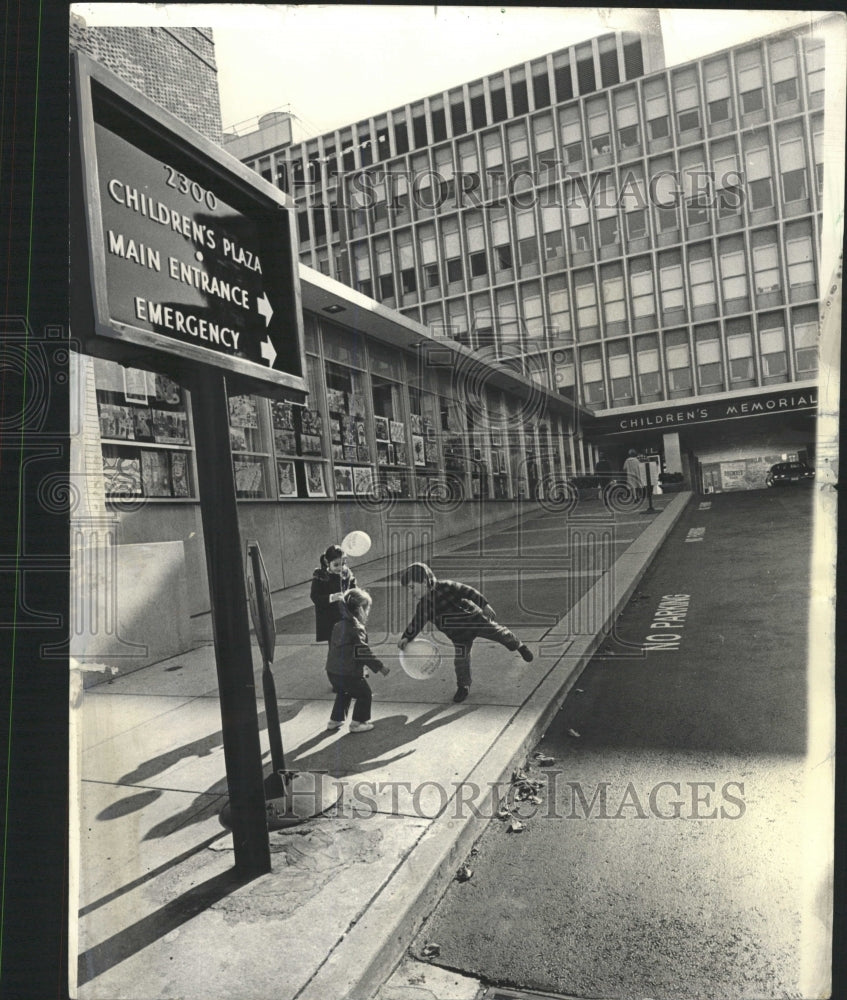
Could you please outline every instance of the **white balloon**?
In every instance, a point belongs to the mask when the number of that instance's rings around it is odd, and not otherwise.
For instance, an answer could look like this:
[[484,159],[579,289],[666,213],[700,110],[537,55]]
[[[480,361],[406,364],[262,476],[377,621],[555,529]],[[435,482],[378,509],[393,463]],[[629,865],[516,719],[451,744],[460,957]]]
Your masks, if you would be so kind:
[[370,550],[372,543],[370,536],[365,532],[358,530],[354,530],[347,534],[341,543],[341,547],[345,554],[354,557],[360,557],[366,554]]
[[433,677],[440,667],[442,659],[440,649],[427,639],[418,638],[410,642],[400,654],[400,660],[401,666],[408,676],[416,680],[427,680]]

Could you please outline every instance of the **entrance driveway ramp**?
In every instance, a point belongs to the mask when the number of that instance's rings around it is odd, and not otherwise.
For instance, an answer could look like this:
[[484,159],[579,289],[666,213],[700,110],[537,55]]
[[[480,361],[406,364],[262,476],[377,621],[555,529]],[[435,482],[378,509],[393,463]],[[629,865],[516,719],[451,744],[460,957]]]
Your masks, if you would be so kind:
[[[75,997],[93,1000],[369,1000],[391,973],[496,810],[513,774],[545,730],[592,654],[606,635],[689,500],[690,493],[659,498],[656,513],[618,512],[611,531],[599,502],[567,519],[551,511],[488,528],[483,539],[451,539],[437,547],[432,563],[438,577],[463,580],[481,588],[503,623],[514,628],[536,653],[532,664],[488,641],[475,644],[471,696],[462,704],[451,703],[455,685],[450,656],[430,681],[415,682],[399,667],[396,626],[388,627],[384,609],[397,601],[396,585],[382,561],[359,568],[356,575],[375,597],[369,632],[373,649],[392,669],[389,677],[372,677],[374,730],[363,733],[325,730],[332,697],[323,669],[326,647],[314,645],[309,600],[283,595],[274,667],[287,768],[300,772],[328,772],[344,789],[334,810],[293,828],[270,832],[272,872],[249,881],[238,881],[233,870],[232,838],[217,819],[227,798],[214,653],[209,645],[85,691],[74,729],[80,733],[72,828],[79,827],[79,920],[70,927],[78,957]],[[260,695],[262,749],[269,774],[270,753]],[[262,691],[260,654],[254,649],[257,693]]]

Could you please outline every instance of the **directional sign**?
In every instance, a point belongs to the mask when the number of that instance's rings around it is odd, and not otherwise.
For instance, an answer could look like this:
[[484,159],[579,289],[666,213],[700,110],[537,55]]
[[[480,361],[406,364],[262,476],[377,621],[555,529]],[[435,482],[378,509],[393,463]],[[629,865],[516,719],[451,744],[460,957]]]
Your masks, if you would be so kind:
[[303,344],[297,257],[293,239],[291,206],[286,196],[203,137],[171,117],[91,61],[79,55],[76,78],[82,179],[96,334],[204,364],[212,364],[243,376],[303,391]]

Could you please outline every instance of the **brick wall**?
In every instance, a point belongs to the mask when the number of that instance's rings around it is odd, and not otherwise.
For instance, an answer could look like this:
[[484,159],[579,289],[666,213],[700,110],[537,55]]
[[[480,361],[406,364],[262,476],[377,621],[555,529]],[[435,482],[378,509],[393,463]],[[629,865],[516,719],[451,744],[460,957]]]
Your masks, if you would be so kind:
[[219,145],[223,142],[214,42],[211,29],[176,27],[86,27],[78,18],[70,18],[70,47],[84,52],[163,108]]

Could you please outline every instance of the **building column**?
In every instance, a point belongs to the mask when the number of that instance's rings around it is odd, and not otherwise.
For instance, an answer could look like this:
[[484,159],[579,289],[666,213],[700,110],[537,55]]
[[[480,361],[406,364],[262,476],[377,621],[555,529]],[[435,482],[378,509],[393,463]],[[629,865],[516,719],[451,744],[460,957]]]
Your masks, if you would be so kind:
[[675,431],[663,433],[663,447],[665,471],[669,473],[682,473],[683,471],[679,437],[679,433]]

